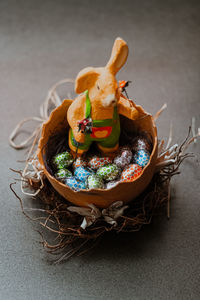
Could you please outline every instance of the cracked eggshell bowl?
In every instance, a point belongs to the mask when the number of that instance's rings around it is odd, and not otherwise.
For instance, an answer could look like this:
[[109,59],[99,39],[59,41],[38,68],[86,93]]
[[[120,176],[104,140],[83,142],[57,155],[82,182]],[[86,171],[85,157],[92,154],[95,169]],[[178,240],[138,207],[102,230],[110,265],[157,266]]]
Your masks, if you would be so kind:
[[148,164],[144,168],[140,176],[131,182],[119,182],[117,185],[110,189],[95,189],[75,191],[59,181],[53,176],[48,171],[45,164],[44,157],[45,146],[51,136],[55,135],[58,132],[66,129],[66,139],[68,139],[68,134],[69,126],[67,120],[67,111],[73,100],[67,100],[69,99],[63,101],[60,106],[53,110],[48,121],[44,123],[38,149],[38,159],[43,168],[44,173],[56,191],[68,201],[76,205],[85,207],[89,204],[93,204],[98,207],[105,208],[109,206],[114,202],[121,201],[125,204],[135,199],[140,194],[143,192],[150,182],[153,176],[155,168],[157,156],[157,130],[152,116],[147,113],[141,118],[136,120],[132,120],[120,116],[121,127],[122,129],[124,125],[130,136],[133,135],[136,130],[146,131],[151,135],[153,143],[153,147]]

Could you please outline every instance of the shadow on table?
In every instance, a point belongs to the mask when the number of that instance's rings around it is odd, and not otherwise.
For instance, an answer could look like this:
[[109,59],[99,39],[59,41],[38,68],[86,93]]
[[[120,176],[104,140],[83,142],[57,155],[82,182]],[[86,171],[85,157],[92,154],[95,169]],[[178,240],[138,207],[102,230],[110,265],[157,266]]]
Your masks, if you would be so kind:
[[120,233],[116,234],[111,232],[104,235],[99,241],[96,246],[87,253],[80,257],[82,259],[82,263],[88,263],[103,259],[113,261],[121,259],[119,258],[128,257],[134,259],[140,258],[146,255],[155,250],[156,252],[155,243],[162,243],[162,238],[165,233],[167,229],[168,223],[167,217],[164,215],[154,217],[151,224],[143,226],[140,231],[129,233]]

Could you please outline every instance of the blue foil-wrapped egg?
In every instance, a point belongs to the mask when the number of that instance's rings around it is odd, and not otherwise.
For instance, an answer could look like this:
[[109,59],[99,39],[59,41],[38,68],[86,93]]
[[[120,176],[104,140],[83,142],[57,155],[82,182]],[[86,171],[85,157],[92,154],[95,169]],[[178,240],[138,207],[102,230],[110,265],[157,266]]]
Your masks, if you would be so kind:
[[92,174],[93,173],[86,168],[81,166],[77,168],[75,168],[74,175],[77,179],[83,182],[85,182],[87,180],[88,176]]
[[87,189],[87,185],[86,182],[79,181],[78,179],[74,177],[69,177],[71,178],[67,178],[65,181],[65,184],[69,186],[72,189],[76,191],[80,190],[84,190]]
[[133,158],[135,163],[142,167],[142,168],[146,166],[149,161],[150,157],[150,155],[148,151],[143,149],[141,149],[139,150],[135,153]]

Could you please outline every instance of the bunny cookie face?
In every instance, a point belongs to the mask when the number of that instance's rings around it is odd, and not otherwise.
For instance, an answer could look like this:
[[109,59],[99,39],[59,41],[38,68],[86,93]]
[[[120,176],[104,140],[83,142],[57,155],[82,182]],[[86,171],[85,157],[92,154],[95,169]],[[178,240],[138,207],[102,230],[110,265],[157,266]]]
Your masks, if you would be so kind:
[[[82,153],[88,150],[90,145],[94,140],[103,152],[111,152],[117,150],[120,132],[119,115],[118,117],[117,104],[120,97],[120,93],[115,76],[116,74],[126,61],[128,54],[128,46],[122,39],[118,38],[115,40],[110,59],[105,67],[99,68],[88,67],[79,72],[75,84],[75,90],[78,94],[83,93],[76,98],[69,108],[67,116],[69,124],[71,128],[69,135],[69,145],[72,151],[74,151],[78,145],[78,153]],[[90,128],[90,132],[80,132],[80,128],[76,125],[82,123],[88,124],[88,120],[91,120],[92,127]]]

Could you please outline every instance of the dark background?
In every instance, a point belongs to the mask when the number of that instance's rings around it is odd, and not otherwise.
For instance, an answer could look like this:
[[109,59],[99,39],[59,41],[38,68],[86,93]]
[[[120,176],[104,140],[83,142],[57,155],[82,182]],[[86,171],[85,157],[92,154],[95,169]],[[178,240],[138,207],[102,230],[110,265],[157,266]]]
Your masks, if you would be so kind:
[[[200,273],[199,247],[200,243],[200,174],[199,170],[200,148],[199,143],[190,147],[197,157],[184,163],[181,168],[181,175],[174,178],[172,186],[172,199],[171,218],[168,222],[166,217],[146,227],[140,232],[131,235],[106,239],[90,254],[83,257],[74,258],[64,264],[55,266],[48,264],[46,254],[38,242],[40,238],[34,227],[21,213],[19,204],[9,189],[9,184],[15,176],[8,167],[21,168],[16,160],[24,159],[25,151],[16,151],[8,146],[8,136],[16,124],[25,117],[39,115],[39,106],[45,98],[48,89],[57,81],[66,77],[74,77],[85,66],[104,66],[109,58],[114,39],[119,35],[127,41],[130,49],[128,61],[118,76],[119,79],[132,80],[132,84],[128,90],[130,96],[153,115],[166,101],[168,108],[157,121],[159,137],[167,139],[171,121],[173,125],[173,142],[181,142],[186,136],[192,117],[196,117],[196,124],[200,127],[199,75],[200,43],[200,1],[79,1],[0,1],[0,130],[1,134],[0,157],[0,184],[1,188],[0,217],[0,299],[199,299],[200,295],[199,281]],[[25,199],[27,206],[30,200]]]

